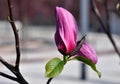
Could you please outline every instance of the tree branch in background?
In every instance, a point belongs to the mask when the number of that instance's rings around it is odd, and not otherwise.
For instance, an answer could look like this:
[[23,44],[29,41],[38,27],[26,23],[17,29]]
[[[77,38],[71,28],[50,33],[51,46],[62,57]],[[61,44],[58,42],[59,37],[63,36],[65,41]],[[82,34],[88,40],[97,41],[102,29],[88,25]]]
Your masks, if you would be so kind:
[[111,32],[110,29],[109,20],[110,22],[110,16],[108,6],[108,0],[104,0],[104,4],[106,13],[106,27],[108,32],[110,33]]
[[106,7],[107,1],[105,1],[105,8],[107,9],[105,9],[107,13],[106,14],[106,19],[107,23],[106,21],[106,26],[104,25],[99,13],[99,12],[94,2],[94,0],[90,0],[90,2],[92,10],[99,22],[104,31],[110,40],[115,50],[119,57],[120,57],[120,53],[116,45],[115,41],[114,41],[110,31],[108,30],[110,29],[109,20],[108,7]]
[[0,75],[7,78],[17,82],[21,84],[28,84],[28,83],[23,77],[20,72],[19,68],[20,60],[20,51],[19,38],[18,31],[14,22],[12,9],[13,5],[12,4],[12,0],[8,0],[9,15],[8,19],[12,27],[14,34],[15,38],[15,42],[16,54],[16,59],[15,66],[12,65],[7,62],[0,56],[0,62],[12,72],[16,77],[11,76],[6,74],[2,72],[0,72]]

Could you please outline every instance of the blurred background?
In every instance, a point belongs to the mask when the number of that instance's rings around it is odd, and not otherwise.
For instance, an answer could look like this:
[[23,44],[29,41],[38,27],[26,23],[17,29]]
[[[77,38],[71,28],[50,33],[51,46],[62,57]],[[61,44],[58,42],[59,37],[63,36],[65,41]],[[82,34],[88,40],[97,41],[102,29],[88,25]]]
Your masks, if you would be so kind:
[[[119,62],[120,60],[107,36],[106,35],[103,31],[100,24],[91,9],[91,4],[90,6],[89,0],[12,0],[13,2],[13,13],[16,25],[19,31],[20,38],[21,56],[21,62],[20,69],[21,67],[21,72],[29,83],[32,84],[38,83],[45,84],[47,80],[44,73],[45,71],[44,67],[47,62],[47,61],[56,56],[61,58],[62,56],[57,50],[54,40],[54,34],[56,30],[55,13],[55,8],[56,6],[60,6],[66,9],[72,13],[76,20],[78,24],[80,32],[79,35],[79,39],[85,34],[87,34],[87,41],[93,46],[96,51],[98,55],[99,61],[97,65],[98,69],[100,70],[102,74],[102,78],[100,80],[97,76],[89,67],[87,67],[86,74],[86,80],[84,80],[84,81],[80,79],[81,75],[81,66],[79,62],[74,61],[67,64],[61,75],[57,77],[53,80],[51,84],[62,84],[60,83],[69,84],[120,84],[120,66]],[[8,9],[7,0],[0,0],[0,56],[1,56],[10,63],[14,65],[15,60],[16,56],[14,42],[14,37],[12,29],[7,19],[7,18],[9,14]],[[112,33],[114,40],[115,41],[119,51],[120,51],[120,0],[107,0],[107,4],[109,15],[110,32]],[[94,1],[99,12],[102,20],[105,24],[106,20],[106,12],[104,4],[105,0],[94,0]],[[0,75],[0,84],[17,84],[17,83],[10,80],[2,77]],[[7,70],[1,63],[0,66],[0,71],[7,73],[12,75],[12,73]]]

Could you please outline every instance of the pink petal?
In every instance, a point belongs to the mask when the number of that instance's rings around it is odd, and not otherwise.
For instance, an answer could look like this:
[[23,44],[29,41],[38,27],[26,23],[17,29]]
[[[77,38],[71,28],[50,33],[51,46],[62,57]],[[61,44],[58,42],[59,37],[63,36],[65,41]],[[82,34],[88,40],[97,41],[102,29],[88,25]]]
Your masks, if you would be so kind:
[[57,24],[56,29],[57,27],[55,35],[55,41],[59,51],[63,54],[65,55],[68,54],[75,49],[76,45],[77,34],[78,30],[77,24],[73,16],[70,12],[65,9],[61,7],[56,7],[56,12],[55,10],[56,14],[56,22]]
[[92,48],[93,47],[86,43],[83,43],[82,47],[81,47],[79,52],[78,53],[79,56],[83,56],[88,59],[92,61],[96,64],[98,60],[95,50]]

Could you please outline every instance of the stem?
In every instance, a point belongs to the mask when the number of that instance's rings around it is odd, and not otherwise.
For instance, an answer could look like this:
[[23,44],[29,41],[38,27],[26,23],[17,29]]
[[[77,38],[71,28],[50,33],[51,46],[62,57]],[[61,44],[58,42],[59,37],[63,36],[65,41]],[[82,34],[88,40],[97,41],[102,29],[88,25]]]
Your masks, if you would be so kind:
[[[110,29],[109,22],[108,24],[109,17],[108,13],[106,13],[107,15],[106,14],[107,18],[106,16],[107,20],[107,24],[106,22],[107,27],[105,26],[104,25],[99,14],[97,9],[93,0],[90,0],[91,4],[92,10],[98,20],[104,31],[108,37],[112,44],[115,50],[119,57],[120,57],[120,53],[116,45],[115,41],[114,41],[112,36],[109,30]],[[107,11],[106,12],[109,10],[107,9],[106,8]],[[106,3],[106,2],[105,1],[105,3]],[[108,29],[108,30],[107,31],[107,29]]]
[[16,60],[15,67],[18,68],[19,68],[20,60],[20,49],[19,38],[18,31],[14,22],[13,14],[12,10],[13,11],[12,9],[13,5],[12,4],[12,0],[8,0],[9,14],[10,16],[9,17],[10,21],[9,21],[12,27],[14,33],[15,39],[16,52],[17,56],[16,54]]
[[64,65],[68,62],[69,58],[68,54],[67,56],[63,56],[63,59]]
[[49,78],[46,84],[50,84],[50,83],[53,78]]

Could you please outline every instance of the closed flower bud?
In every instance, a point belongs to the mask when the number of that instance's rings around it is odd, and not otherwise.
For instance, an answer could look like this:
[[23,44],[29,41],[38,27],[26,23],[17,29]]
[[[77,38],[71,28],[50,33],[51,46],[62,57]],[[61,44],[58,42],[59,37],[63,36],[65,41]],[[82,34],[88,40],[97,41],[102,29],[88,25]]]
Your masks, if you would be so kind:
[[75,49],[76,45],[76,41],[77,37],[78,27],[74,17],[73,16],[70,12],[65,9],[61,7],[56,7],[55,14],[56,12],[56,23],[57,23],[56,27],[55,40],[58,50],[64,55],[68,55],[69,53]]

